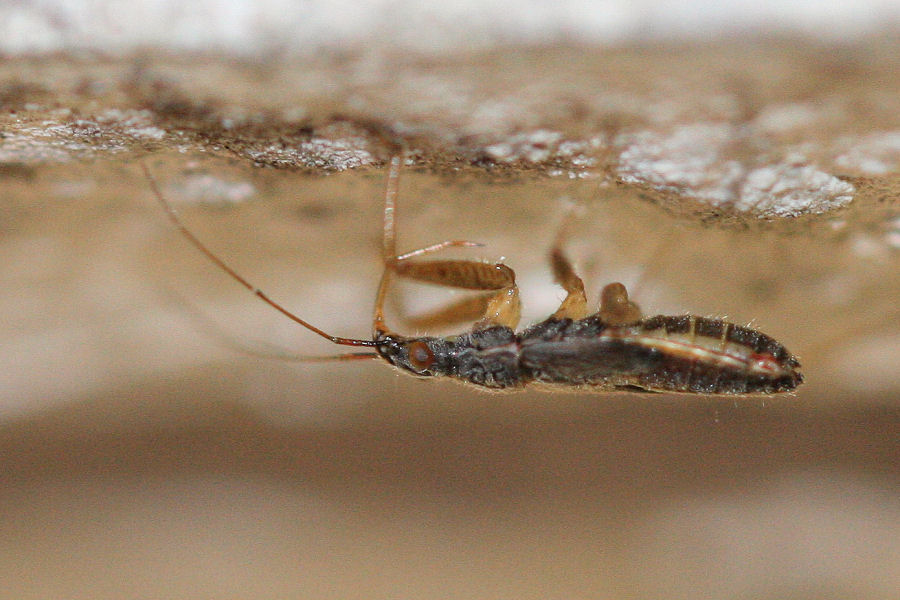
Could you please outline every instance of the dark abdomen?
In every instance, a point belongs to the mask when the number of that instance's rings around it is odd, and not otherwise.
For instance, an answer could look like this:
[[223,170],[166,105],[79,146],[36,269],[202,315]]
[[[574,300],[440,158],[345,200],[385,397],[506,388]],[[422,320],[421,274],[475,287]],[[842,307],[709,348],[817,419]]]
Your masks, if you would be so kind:
[[758,332],[716,319],[688,316],[658,316],[625,326],[608,326],[595,316],[580,320],[549,320],[534,326],[520,336],[520,365],[523,379],[574,386],[585,385],[609,388],[636,386],[646,390],[727,394],[770,393],[793,390],[802,380],[796,359],[772,338]]

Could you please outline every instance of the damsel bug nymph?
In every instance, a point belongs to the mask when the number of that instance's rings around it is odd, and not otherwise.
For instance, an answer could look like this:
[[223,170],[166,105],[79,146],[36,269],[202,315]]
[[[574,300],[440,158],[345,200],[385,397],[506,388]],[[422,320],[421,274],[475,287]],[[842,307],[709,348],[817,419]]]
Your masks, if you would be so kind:
[[756,331],[720,320],[693,316],[657,316],[626,325],[612,326],[596,315],[579,320],[550,318],[517,334],[509,327],[493,326],[450,338],[397,338],[385,335],[377,351],[393,364],[417,374],[455,377],[477,385],[498,389],[518,387],[530,382],[612,389],[633,387],[649,390],[720,394],[774,393],[793,390],[802,380],[798,361],[772,338]]
[[[520,314],[520,300],[513,270],[506,265],[467,260],[422,260],[423,256],[451,247],[481,245],[452,239],[400,255],[396,254],[396,203],[401,157],[396,155],[391,161],[385,197],[382,253],[384,269],[375,302],[372,339],[347,338],[330,335],[285,309],[234,271],[188,230],[159,191],[147,167],[143,166],[155,195],[175,225],[188,240],[222,270],[293,321],[338,345],[374,348],[375,352],[354,353],[334,357],[340,359],[381,357],[392,365],[421,377],[443,376],[491,389],[517,389],[533,382],[559,387],[610,390],[623,389],[715,394],[767,394],[792,391],[803,381],[798,360],[777,341],[761,332],[721,320],[690,315],[643,317],[621,283],[611,283],[602,289],[599,312],[588,314],[584,285],[562,250],[562,229],[549,255],[554,278],[568,294],[556,312],[547,319],[516,333]],[[482,317],[469,332],[449,337],[407,337],[393,332],[386,327],[383,306],[392,276],[480,292],[476,299]]]

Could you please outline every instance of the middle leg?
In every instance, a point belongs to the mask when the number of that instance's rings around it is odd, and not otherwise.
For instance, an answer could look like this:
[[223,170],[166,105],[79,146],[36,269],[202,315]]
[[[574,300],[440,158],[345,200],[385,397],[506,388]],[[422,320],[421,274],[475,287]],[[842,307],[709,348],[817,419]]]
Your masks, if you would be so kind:
[[562,249],[570,225],[573,217],[573,209],[570,208],[558,230],[553,246],[550,251],[549,258],[555,282],[561,286],[568,294],[559,307],[550,318],[559,319],[568,318],[574,320],[583,319],[587,314],[587,303],[584,285],[582,280],[575,272],[571,262]]

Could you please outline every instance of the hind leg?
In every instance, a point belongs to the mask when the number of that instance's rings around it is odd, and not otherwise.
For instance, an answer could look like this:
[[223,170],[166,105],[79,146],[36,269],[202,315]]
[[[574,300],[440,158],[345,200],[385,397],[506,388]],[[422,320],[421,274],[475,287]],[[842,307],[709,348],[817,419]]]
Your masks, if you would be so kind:
[[601,300],[599,314],[601,319],[611,325],[621,325],[635,322],[640,320],[642,316],[641,312],[637,304],[629,300],[627,291],[624,285],[615,281],[605,286],[601,292]]

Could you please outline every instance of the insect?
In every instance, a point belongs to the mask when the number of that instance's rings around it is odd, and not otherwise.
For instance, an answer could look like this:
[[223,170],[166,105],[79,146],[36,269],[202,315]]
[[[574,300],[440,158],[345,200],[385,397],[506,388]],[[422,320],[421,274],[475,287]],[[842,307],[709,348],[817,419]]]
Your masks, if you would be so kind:
[[[803,381],[798,360],[770,335],[721,320],[691,315],[644,317],[621,283],[612,283],[602,288],[599,311],[589,315],[584,286],[561,247],[561,232],[549,254],[554,280],[568,293],[557,311],[548,318],[517,333],[515,329],[520,318],[520,299],[514,271],[505,264],[465,260],[421,260],[446,248],[481,245],[470,241],[448,240],[402,254],[397,254],[396,209],[402,155],[391,158],[384,203],[382,256],[384,268],[374,304],[372,339],[347,338],[331,335],[300,318],[248,282],[194,236],[160,192],[146,165],[142,165],[155,196],[175,226],[201,253],[256,296],[302,326],[337,345],[372,348],[374,352],[343,354],[336,359],[381,358],[400,369],[421,377],[449,377],[489,389],[518,389],[533,381],[559,387],[610,390],[621,389],[716,394],[765,394],[792,391]],[[393,277],[481,292],[483,316],[470,331],[451,337],[403,336],[386,327],[383,305]]]

